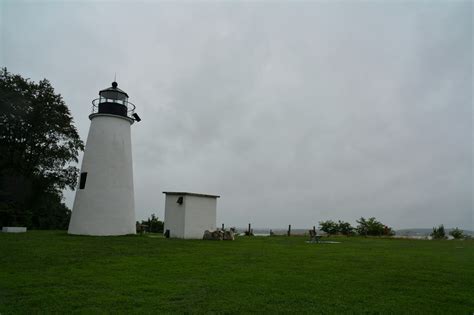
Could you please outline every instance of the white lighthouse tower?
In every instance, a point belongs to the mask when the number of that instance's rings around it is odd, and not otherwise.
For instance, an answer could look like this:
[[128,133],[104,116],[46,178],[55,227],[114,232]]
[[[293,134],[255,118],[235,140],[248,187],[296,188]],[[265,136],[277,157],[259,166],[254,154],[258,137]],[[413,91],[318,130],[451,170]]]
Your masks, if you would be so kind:
[[127,93],[118,88],[118,84],[113,81],[112,86],[99,92],[99,98],[93,101],[92,112],[89,116],[91,122],[82,163],[79,187],[76,192],[68,233],[86,235],[123,235],[136,233],[135,219],[133,175],[131,141],[131,125],[136,121],[141,121],[135,111],[135,106],[129,102]]

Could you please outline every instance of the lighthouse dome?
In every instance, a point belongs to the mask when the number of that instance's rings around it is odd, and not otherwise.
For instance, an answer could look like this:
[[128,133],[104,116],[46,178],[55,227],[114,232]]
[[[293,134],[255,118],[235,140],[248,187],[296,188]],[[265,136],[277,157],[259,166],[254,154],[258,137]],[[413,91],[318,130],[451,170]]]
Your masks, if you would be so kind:
[[99,92],[99,95],[107,99],[124,100],[128,99],[128,94],[122,90],[118,88],[118,83],[114,81],[111,87],[104,89]]

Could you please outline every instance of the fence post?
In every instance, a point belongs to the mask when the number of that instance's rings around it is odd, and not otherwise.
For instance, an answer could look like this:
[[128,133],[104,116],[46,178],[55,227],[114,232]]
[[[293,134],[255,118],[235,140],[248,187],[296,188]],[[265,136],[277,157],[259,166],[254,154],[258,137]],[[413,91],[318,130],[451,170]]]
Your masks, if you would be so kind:
[[288,236],[291,236],[291,223],[288,228],[288,233],[287,231]]

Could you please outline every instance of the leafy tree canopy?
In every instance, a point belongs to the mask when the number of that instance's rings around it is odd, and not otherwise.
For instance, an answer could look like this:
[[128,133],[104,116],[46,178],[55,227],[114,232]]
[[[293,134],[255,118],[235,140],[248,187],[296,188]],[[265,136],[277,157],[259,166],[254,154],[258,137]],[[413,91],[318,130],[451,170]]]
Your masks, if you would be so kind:
[[321,221],[319,222],[320,230],[321,230],[331,235],[340,234],[346,235],[350,235],[354,234],[354,229],[350,224],[350,223],[339,220],[338,222],[335,222],[331,220],[326,220],[328,221]]
[[337,234],[338,230],[338,228],[337,223],[331,220],[326,220],[328,221],[320,221],[319,224],[319,229],[327,233],[328,234]]
[[352,235],[355,233],[353,228],[350,223],[339,220],[338,223],[338,229],[340,234],[347,235]]
[[164,222],[159,220],[159,219],[154,213],[146,220],[142,220],[141,223],[138,221],[136,221],[137,228],[137,232],[141,232],[145,231],[153,233],[163,233],[164,226]]
[[430,234],[433,238],[434,239],[444,239],[448,238],[446,236],[444,225],[443,226],[442,224],[437,227],[438,228],[434,227],[433,226],[433,230],[431,234]]
[[45,210],[46,203],[50,212],[52,208],[59,209],[62,214],[67,209],[61,202],[62,190],[67,187],[74,189],[76,185],[79,169],[70,163],[78,162],[78,154],[83,148],[83,144],[73,123],[73,119],[68,108],[60,94],[56,94],[49,81],[44,79],[36,83],[19,75],[9,73],[5,67],[0,72],[0,149],[1,153],[0,158],[0,224],[18,224],[36,227],[48,228],[47,219],[40,209]]
[[358,220],[357,221],[358,225],[356,228],[358,234],[363,235],[377,236],[388,235],[392,235],[394,234],[393,230],[389,227],[376,220],[374,216],[368,219],[362,217]]
[[450,231],[449,234],[450,235],[455,239],[460,239],[464,238],[464,231],[456,227],[456,228]]

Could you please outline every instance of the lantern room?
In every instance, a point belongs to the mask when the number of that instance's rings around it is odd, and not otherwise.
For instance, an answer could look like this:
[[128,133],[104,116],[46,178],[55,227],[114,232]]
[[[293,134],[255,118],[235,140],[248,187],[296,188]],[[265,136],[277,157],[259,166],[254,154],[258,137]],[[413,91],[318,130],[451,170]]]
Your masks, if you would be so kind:
[[118,84],[114,81],[111,87],[104,89],[99,92],[99,98],[93,101],[93,106],[92,113],[94,114],[98,113],[103,114],[119,115],[117,116],[128,117],[137,120],[134,114],[135,109],[135,105],[128,101],[128,94],[124,91],[118,88]]

